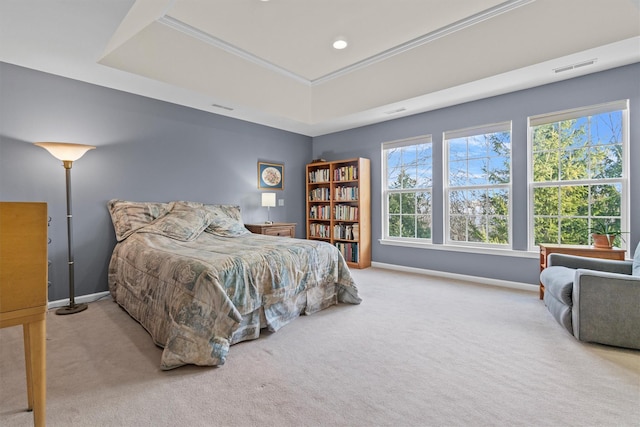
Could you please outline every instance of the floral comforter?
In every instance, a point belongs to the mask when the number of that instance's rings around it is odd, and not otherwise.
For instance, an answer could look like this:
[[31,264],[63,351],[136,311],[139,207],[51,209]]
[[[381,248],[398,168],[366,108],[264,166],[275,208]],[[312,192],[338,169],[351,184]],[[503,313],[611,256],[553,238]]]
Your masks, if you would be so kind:
[[157,219],[169,216],[174,211],[172,206],[151,216],[149,224],[134,230],[121,240],[115,204],[132,202],[111,201],[109,205],[119,241],[114,249],[109,267],[109,288],[114,300],[147,329],[156,344],[164,347],[161,363],[162,369],[172,369],[186,364],[207,365],[223,365],[231,344],[259,337],[261,327],[276,331],[301,314],[310,314],[340,302],[357,304],[361,301],[347,265],[339,251],[333,246],[324,242],[267,236],[241,232],[237,227],[231,235],[219,236],[210,227],[211,215],[204,222],[210,225],[187,239],[173,233],[176,229],[159,226]]

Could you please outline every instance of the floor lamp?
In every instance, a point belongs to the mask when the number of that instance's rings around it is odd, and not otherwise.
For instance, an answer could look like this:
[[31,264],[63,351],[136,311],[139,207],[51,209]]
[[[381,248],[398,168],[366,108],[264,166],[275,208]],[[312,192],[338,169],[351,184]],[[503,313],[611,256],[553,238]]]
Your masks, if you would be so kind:
[[70,174],[73,162],[83,156],[88,150],[95,149],[95,146],[79,144],[52,142],[39,142],[34,144],[45,149],[56,158],[62,161],[66,174],[66,190],[67,212],[68,261],[69,275],[69,305],[56,310],[56,314],[63,315],[76,313],[88,309],[87,304],[75,304],[74,273],[74,264],[72,234],[71,174]]

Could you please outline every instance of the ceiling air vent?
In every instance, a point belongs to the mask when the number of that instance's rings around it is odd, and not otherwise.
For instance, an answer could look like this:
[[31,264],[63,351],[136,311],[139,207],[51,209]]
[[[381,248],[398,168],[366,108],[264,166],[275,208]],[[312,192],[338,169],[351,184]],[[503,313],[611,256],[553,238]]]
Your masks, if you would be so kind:
[[554,73],[559,73],[579,68],[586,66],[593,65],[598,60],[596,59],[592,59],[590,60],[581,62],[570,65],[557,68],[553,69]]
[[216,108],[223,109],[229,111],[233,111],[234,109],[234,108],[226,106],[225,106],[218,104],[212,104],[211,106]]
[[401,112],[406,111],[406,108],[402,107],[394,110],[386,111],[385,114],[389,115],[396,114]]

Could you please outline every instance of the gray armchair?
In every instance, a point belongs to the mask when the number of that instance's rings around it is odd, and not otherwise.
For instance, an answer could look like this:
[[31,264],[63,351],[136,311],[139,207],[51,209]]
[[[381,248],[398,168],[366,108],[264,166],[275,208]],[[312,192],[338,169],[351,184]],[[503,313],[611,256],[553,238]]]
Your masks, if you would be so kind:
[[579,340],[627,348],[640,349],[640,244],[637,246],[633,261],[620,261],[591,258],[551,253],[548,258],[547,267],[540,273],[540,281],[545,287],[544,302],[550,312],[557,321]]

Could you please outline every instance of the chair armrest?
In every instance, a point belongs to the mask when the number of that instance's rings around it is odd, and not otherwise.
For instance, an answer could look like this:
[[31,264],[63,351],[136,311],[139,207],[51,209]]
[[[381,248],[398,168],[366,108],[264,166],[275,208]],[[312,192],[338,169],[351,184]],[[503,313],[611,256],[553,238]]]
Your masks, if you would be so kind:
[[593,342],[622,347],[640,349],[640,283],[640,277],[630,275],[579,269],[575,275],[572,297],[573,302],[572,315],[573,332],[575,337],[583,341]]
[[632,272],[632,261],[622,260],[614,260],[593,258],[571,255],[552,253],[547,257],[547,266],[563,266],[568,268],[579,269],[579,268],[593,270],[630,275]]

